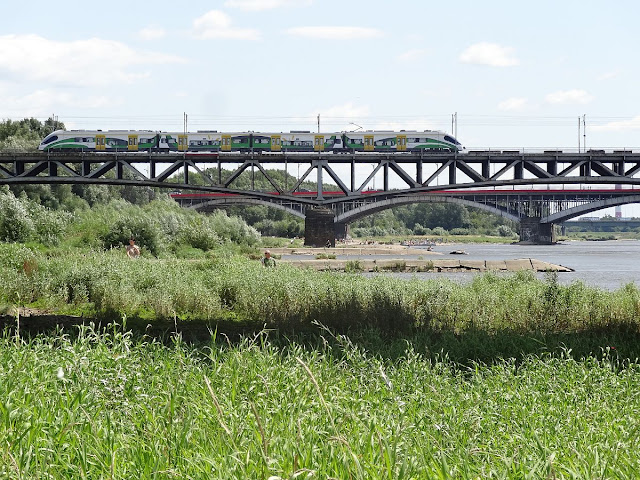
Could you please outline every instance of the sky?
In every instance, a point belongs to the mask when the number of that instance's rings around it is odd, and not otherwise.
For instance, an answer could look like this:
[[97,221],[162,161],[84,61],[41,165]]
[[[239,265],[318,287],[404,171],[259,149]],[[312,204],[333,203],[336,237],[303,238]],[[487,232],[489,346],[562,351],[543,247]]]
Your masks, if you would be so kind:
[[0,21],[0,119],[56,116],[69,128],[183,130],[185,112],[189,130],[263,131],[316,130],[319,115],[322,132],[362,129],[436,129],[454,133],[468,149],[564,149],[640,149],[640,64],[638,58],[640,2],[628,0],[611,1],[573,0],[522,2],[517,1],[339,0],[234,0],[171,2],[166,1],[50,2],[6,2]]

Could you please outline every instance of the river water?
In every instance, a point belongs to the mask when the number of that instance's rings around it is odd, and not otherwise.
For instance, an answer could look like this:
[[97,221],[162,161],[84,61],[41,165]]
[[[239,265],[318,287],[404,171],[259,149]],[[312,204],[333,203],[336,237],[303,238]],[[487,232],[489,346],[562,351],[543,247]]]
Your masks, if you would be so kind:
[[[640,241],[627,240],[625,241],[571,241],[553,245],[535,245],[455,244],[436,246],[434,250],[445,254],[438,258],[459,258],[459,255],[450,255],[449,252],[458,249],[467,251],[466,259],[493,260],[524,258],[532,258],[571,268],[576,271],[558,274],[559,283],[569,284],[575,281],[581,281],[585,284],[609,290],[615,290],[632,281],[640,287]],[[444,274],[452,279],[469,280],[478,273],[462,273]],[[545,273],[538,273],[539,278],[544,278]]]
[[[588,285],[608,290],[615,290],[628,283],[633,282],[640,287],[640,241],[626,240],[622,241],[569,241],[554,245],[534,246],[530,245],[462,244],[435,245],[433,251],[441,254],[431,258],[452,258],[461,259],[461,255],[451,255],[450,251],[461,250],[467,252],[463,259],[476,260],[501,260],[523,258],[532,258],[571,268],[576,271],[558,274],[558,281],[563,284],[569,284],[575,281],[581,281]],[[442,273],[427,272],[423,273],[382,273],[382,275],[392,275],[407,278],[447,278],[462,282],[470,281],[479,273],[469,272],[460,272]],[[373,258],[369,256],[348,255],[336,257],[349,260]],[[417,259],[420,255],[405,255],[403,259]],[[376,258],[398,258],[398,254],[390,256],[376,256]],[[432,257],[425,250],[424,260]],[[538,278],[544,278],[545,273],[538,273]]]

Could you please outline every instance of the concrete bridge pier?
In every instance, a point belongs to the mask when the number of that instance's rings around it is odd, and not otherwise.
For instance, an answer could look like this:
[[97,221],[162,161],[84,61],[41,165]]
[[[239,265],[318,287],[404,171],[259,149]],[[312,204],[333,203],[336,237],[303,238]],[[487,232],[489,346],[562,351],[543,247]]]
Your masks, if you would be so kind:
[[335,223],[334,226],[335,238],[340,240],[344,240],[347,238],[349,231],[349,225],[346,223]]
[[554,225],[550,223],[540,223],[540,217],[523,217],[520,221],[520,243],[544,245],[555,244],[557,240]]
[[336,233],[334,221],[335,215],[332,209],[325,208],[308,208],[305,213],[305,245],[313,247],[324,247],[329,243],[332,247],[335,246]]

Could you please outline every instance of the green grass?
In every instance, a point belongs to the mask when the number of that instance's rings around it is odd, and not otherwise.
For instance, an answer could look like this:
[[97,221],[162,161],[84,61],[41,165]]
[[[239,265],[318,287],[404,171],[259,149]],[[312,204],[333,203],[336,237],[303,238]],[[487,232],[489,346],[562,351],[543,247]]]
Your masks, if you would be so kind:
[[640,473],[638,430],[640,426],[640,370],[637,363],[621,361],[612,349],[603,349],[599,355],[577,358],[566,350],[553,354],[529,355],[517,362],[510,358],[487,364],[475,361],[463,367],[443,353],[430,355],[420,338],[392,340],[371,332],[350,338],[319,329],[313,341],[296,341],[265,332],[232,343],[219,338],[203,345],[188,346],[177,335],[163,342],[85,326],[78,331],[24,339],[5,332],[0,341],[0,478],[110,478],[115,479],[146,478],[342,478],[361,479],[480,478],[636,478]]
[[[552,273],[542,282],[526,271],[510,276],[486,274],[464,285],[442,280],[412,280],[299,270],[281,263],[274,269],[264,269],[258,261],[211,250],[204,259],[185,250],[183,259],[127,259],[121,251],[39,250],[17,245],[0,245],[0,306],[6,313],[35,308],[114,323],[105,330],[88,325],[53,331],[26,318],[6,322],[0,338],[0,478],[104,478],[117,479],[140,478],[285,478],[415,479],[428,478],[634,478],[640,475],[639,439],[640,421],[640,291],[632,284],[611,293],[576,283],[563,287]],[[137,333],[121,333],[133,325]]]
[[[574,333],[588,331],[609,331],[640,332],[640,290],[631,284],[612,293],[588,287],[579,282],[566,286],[560,285],[555,275],[549,275],[546,281],[538,281],[530,271],[508,276],[489,274],[483,275],[464,285],[436,278],[432,280],[390,278],[384,275],[368,278],[358,275],[301,270],[280,262],[277,269],[264,269],[259,262],[238,256],[230,258],[221,253],[209,252],[208,258],[164,259],[147,258],[131,261],[121,251],[91,252],[60,251],[47,255],[18,246],[0,247],[0,311],[10,312],[23,307],[32,307],[68,314],[78,314],[114,322],[125,316],[144,327],[148,323],[168,321],[197,322],[215,326],[218,322],[236,322],[293,330],[309,328],[314,321],[320,321],[341,332],[372,326],[390,332],[404,332],[420,329],[435,333],[452,332],[458,334],[469,332],[531,334],[539,332],[554,333]],[[354,263],[349,269],[358,270]]]

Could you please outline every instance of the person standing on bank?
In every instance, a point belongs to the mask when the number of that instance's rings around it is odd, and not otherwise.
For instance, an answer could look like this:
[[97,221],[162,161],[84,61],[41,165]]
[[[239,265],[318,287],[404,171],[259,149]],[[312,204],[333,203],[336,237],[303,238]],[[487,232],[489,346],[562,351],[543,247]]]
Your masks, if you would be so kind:
[[139,257],[140,255],[140,248],[136,245],[135,244],[135,240],[132,236],[129,241],[129,245],[126,246],[126,252],[128,257],[134,259]]
[[264,255],[264,256],[261,260],[262,265],[266,267],[275,267],[276,263],[275,259],[271,257],[271,254],[269,250],[265,250]]

